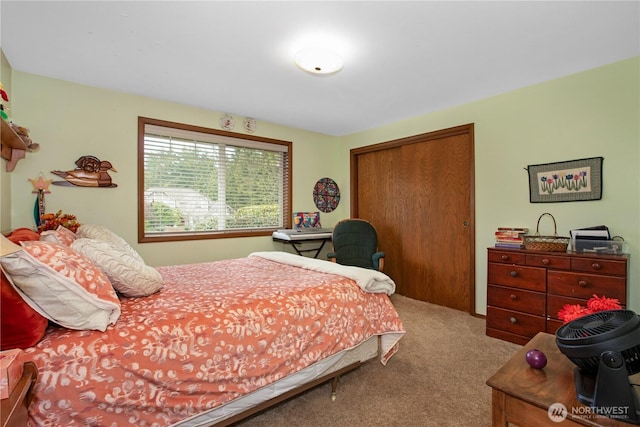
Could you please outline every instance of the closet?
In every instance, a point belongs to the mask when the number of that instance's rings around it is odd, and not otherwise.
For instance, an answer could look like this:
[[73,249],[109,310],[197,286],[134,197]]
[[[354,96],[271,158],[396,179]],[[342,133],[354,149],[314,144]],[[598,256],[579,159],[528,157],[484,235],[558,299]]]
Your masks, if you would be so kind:
[[378,232],[380,249],[385,252],[385,272],[396,281],[398,294],[475,314],[474,144],[473,123],[451,128],[354,149],[350,153],[351,181],[351,216],[365,219],[374,224]]

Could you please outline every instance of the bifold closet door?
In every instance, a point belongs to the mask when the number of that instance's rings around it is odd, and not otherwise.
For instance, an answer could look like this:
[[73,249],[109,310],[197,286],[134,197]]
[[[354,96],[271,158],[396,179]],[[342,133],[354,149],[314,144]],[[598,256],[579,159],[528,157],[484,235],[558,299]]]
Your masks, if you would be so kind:
[[352,215],[370,220],[378,229],[381,247],[386,253],[385,272],[396,281],[398,293],[413,298],[473,313],[475,308],[473,185],[473,124],[375,145],[381,149],[373,150],[352,154],[356,196],[352,195]]

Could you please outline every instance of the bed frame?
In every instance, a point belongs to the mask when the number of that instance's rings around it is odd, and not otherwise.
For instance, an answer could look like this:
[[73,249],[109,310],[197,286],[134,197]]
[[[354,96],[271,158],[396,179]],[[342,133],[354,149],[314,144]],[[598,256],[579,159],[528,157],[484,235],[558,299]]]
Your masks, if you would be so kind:
[[363,362],[356,362],[333,373],[328,374],[308,383],[268,400],[263,403],[242,412],[225,420],[212,425],[212,427],[225,427],[247,418],[257,413],[272,407],[284,401],[299,395],[310,389],[326,382],[331,381],[332,386],[331,397],[332,402],[336,400],[336,390],[340,375],[347,373],[359,367]]

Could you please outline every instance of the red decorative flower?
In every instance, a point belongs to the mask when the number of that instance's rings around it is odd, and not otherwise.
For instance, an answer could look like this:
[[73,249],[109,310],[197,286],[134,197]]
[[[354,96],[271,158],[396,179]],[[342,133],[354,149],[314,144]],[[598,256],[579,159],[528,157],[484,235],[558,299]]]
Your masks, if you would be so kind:
[[602,311],[621,309],[618,299],[608,298],[604,296],[600,297],[594,294],[587,302],[587,306],[585,307],[578,304],[570,305],[572,304],[565,304],[562,309],[558,313],[558,318],[566,323],[589,314]]
[[618,299],[608,298],[604,296],[600,297],[594,294],[592,298],[588,300],[587,305],[589,309],[593,312],[608,310],[612,310],[621,309]]
[[41,224],[38,228],[39,233],[40,232],[48,230],[55,230],[61,225],[75,233],[81,224],[76,220],[76,215],[67,214],[63,214],[60,209],[56,214],[48,213],[42,215],[41,220]]

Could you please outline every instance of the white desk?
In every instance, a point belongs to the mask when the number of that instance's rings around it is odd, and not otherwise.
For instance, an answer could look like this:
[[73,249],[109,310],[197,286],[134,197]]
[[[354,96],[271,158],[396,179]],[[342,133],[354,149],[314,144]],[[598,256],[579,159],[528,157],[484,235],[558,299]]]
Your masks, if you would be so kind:
[[[326,242],[331,240],[333,229],[325,228],[309,229],[301,228],[297,229],[277,230],[272,233],[272,239],[283,243],[290,244],[300,256],[308,252],[315,252],[313,257],[317,258],[324,246]],[[319,246],[305,249],[301,246],[306,243],[319,243]]]

